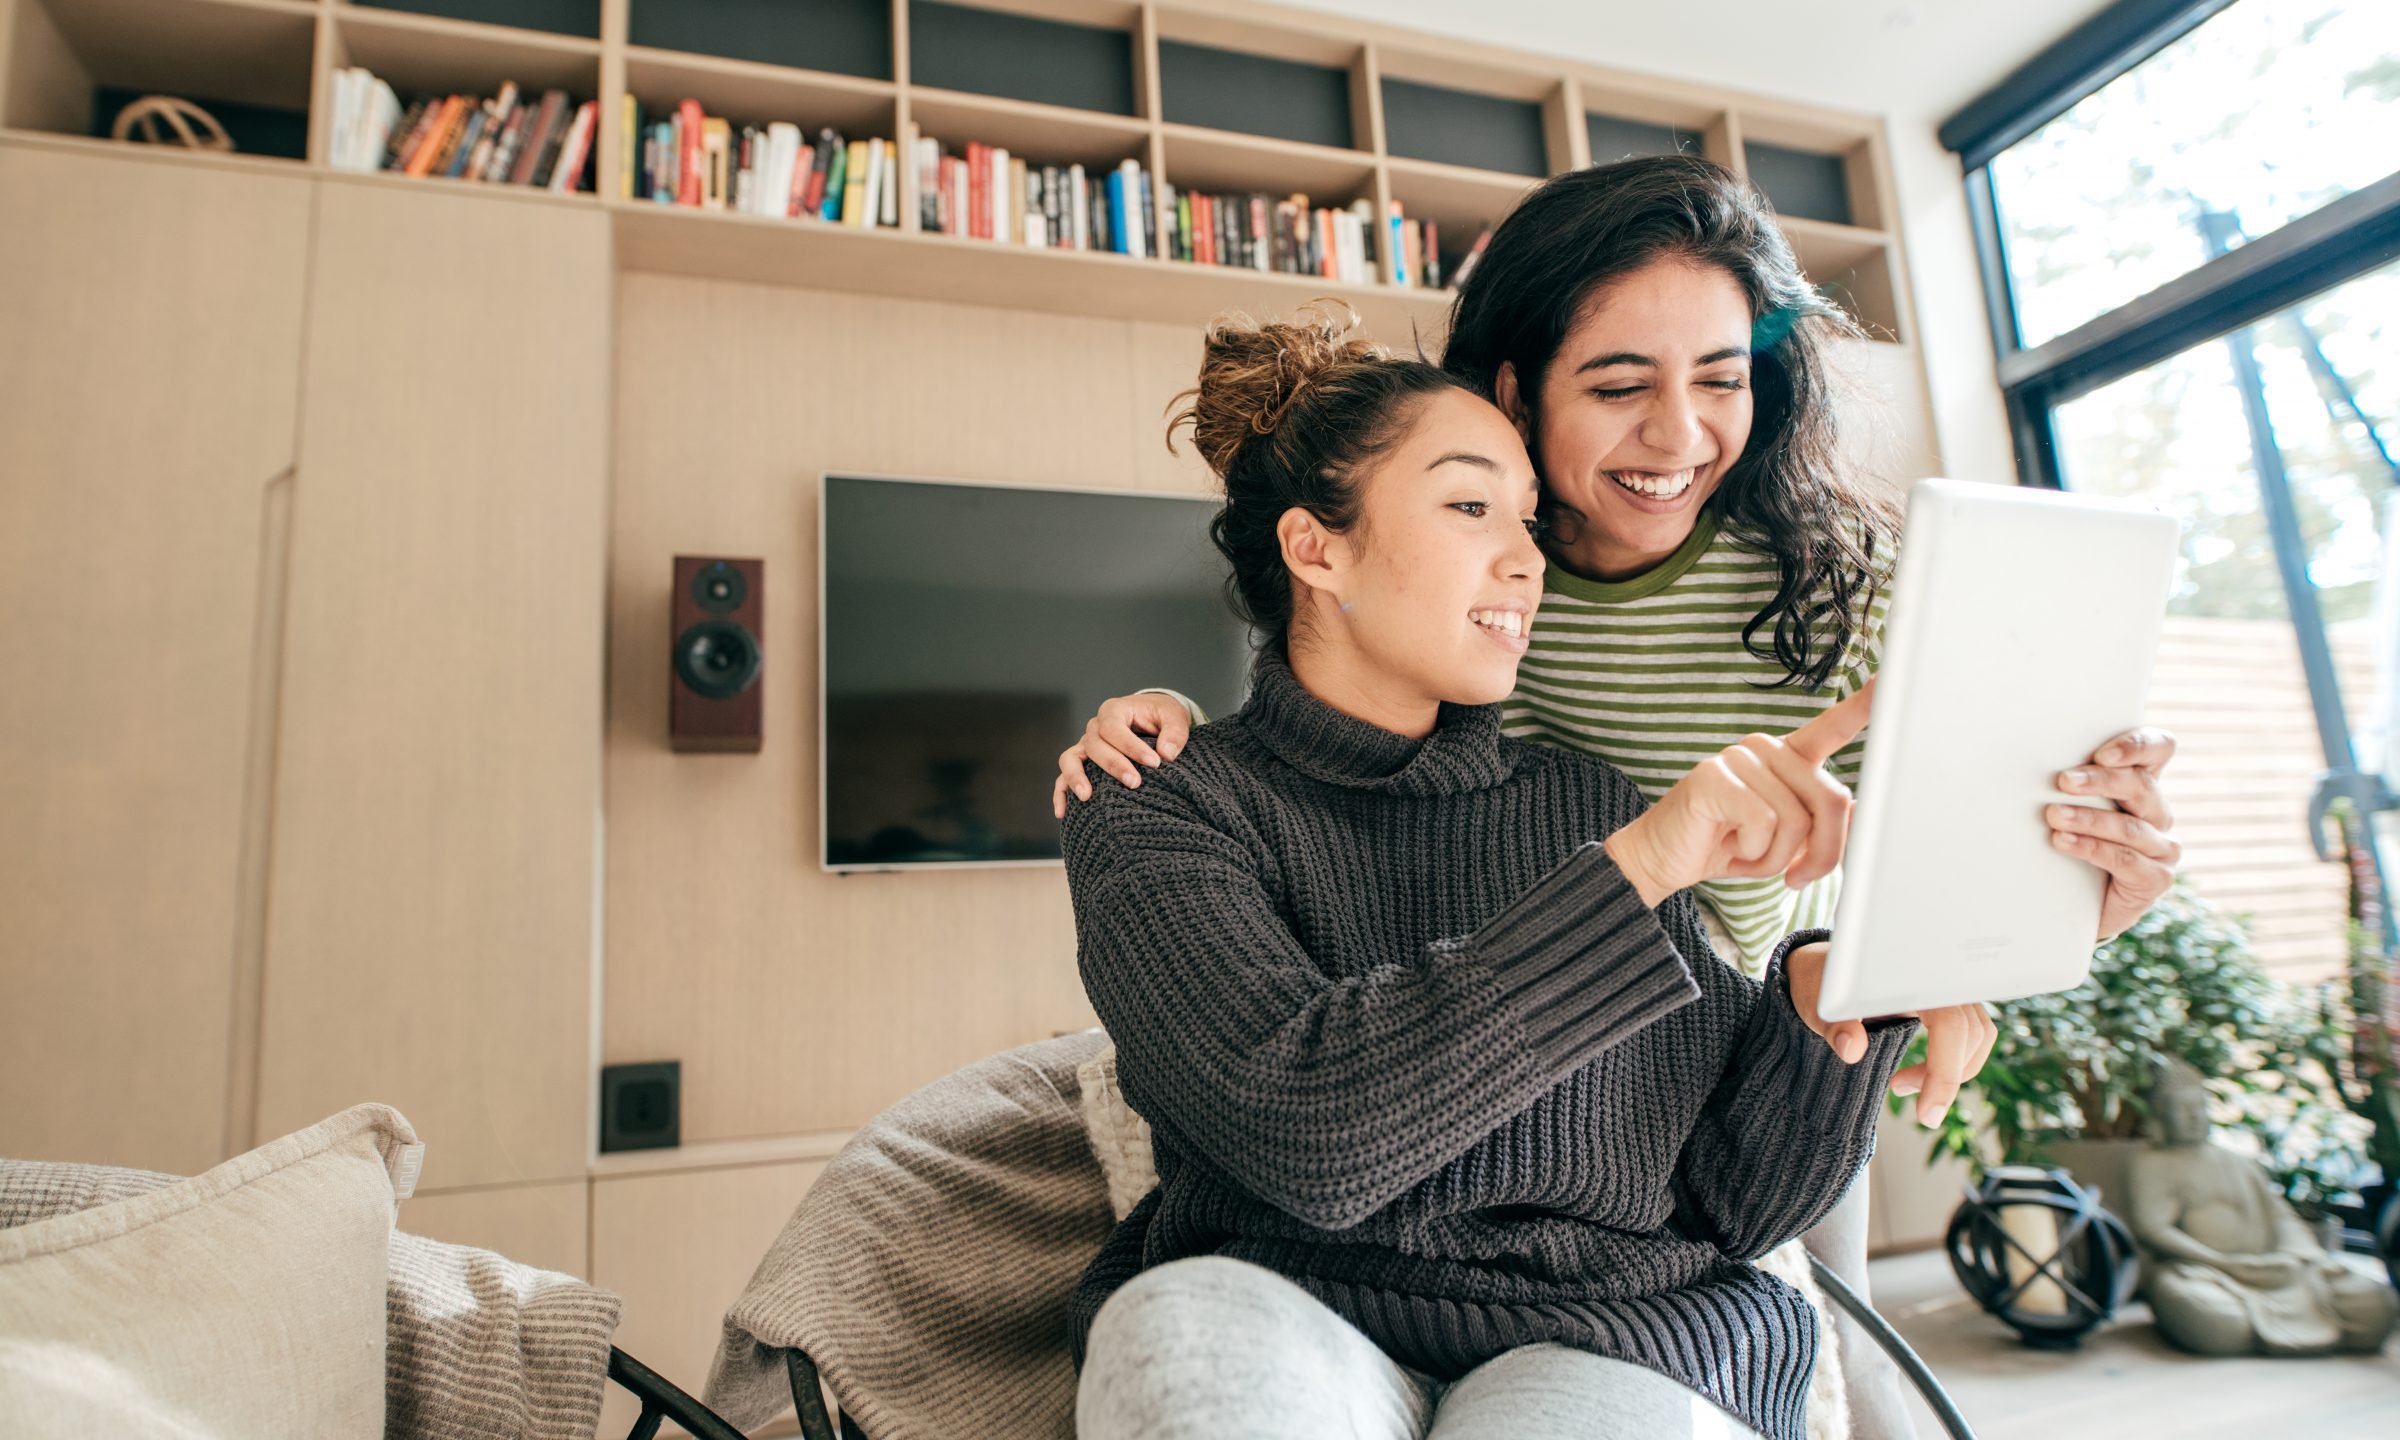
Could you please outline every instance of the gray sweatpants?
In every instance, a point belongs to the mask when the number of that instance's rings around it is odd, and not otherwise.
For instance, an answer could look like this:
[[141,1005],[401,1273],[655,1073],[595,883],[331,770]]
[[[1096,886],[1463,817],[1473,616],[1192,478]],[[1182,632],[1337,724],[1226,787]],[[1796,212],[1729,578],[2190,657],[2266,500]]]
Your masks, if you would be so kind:
[[1550,1440],[1754,1440],[1757,1434],[1695,1392],[1656,1371],[1557,1345],[1539,1344],[1508,1351],[1446,1386],[1394,1362],[1358,1329],[1296,1285],[1263,1267],[1221,1257],[1198,1257],[1145,1270],[1110,1298],[1095,1320],[1078,1389],[1078,1440],[1221,1440]]

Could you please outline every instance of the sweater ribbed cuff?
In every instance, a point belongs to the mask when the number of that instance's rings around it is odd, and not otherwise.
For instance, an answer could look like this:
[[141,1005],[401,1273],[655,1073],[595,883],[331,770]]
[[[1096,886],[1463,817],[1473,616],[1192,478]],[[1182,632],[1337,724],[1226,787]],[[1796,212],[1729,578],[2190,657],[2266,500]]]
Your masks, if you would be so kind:
[[1650,909],[1599,843],[1585,843],[1464,942],[1495,976],[1545,1074],[1568,1074],[1664,1015],[1700,997],[1697,981]]
[[1830,939],[1829,929],[1809,929],[1789,934],[1771,954],[1757,1013],[1745,1037],[1746,1063],[1764,1072],[1782,1072],[1787,1110],[1821,1133],[1843,1135],[1863,1126],[1871,1133],[1874,1113],[1920,1024],[1911,1016],[1866,1023],[1867,1051],[1856,1063],[1845,1063],[1826,1040],[1811,1029],[1798,1015],[1790,994],[1786,960],[1794,948]]
[[1135,694],[1159,694],[1175,700],[1185,709],[1194,727],[1209,723],[1209,716],[1195,700],[1179,691],[1163,687],[1147,687],[1137,690]]

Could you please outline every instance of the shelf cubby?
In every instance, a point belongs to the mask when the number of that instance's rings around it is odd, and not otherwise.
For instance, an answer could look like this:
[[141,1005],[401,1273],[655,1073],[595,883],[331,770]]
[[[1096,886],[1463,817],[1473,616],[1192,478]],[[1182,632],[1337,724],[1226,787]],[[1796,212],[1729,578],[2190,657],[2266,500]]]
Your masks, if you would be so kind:
[[1130,158],[1149,168],[1150,126],[1140,120],[975,94],[911,88],[910,117],[920,135],[938,139],[947,151],[960,152],[969,141],[1004,148],[1031,164],[1111,166]]
[[1843,162],[1840,156],[1778,146],[1751,139],[1744,147],[1750,181],[1766,194],[1781,215],[1827,223],[1852,225],[1855,212],[1850,203]]
[[[1379,195],[1377,171],[1372,157],[1354,151],[1171,125],[1162,137],[1165,179],[1178,195],[1241,196],[1263,194],[1271,217],[1276,203],[1305,194],[1310,210],[1345,210],[1363,199],[1372,210]],[[1322,278],[1271,271],[1243,271],[1232,265],[1194,265],[1201,269],[1224,269],[1310,283],[1320,288],[1343,288]],[[1382,235],[1379,227],[1369,227],[1364,237],[1367,261],[1371,269],[1381,264]],[[1174,217],[1162,203],[1161,224],[1171,229]]]
[[1562,84],[1554,77],[1464,65],[1438,57],[1380,48],[1377,55],[1385,152],[1389,157],[1539,179],[1566,169],[1569,157],[1554,153],[1548,110],[1557,105]]
[[1730,165],[1731,140],[1727,127],[1727,114],[1722,107],[1669,94],[1625,87],[1587,84],[1580,88],[1588,163],[1603,164],[1628,158],[1682,153],[1704,155]]
[[[545,90],[557,89],[568,96],[568,120],[578,105],[601,95],[601,44],[597,39],[346,4],[338,6],[329,49],[333,68],[362,67],[390,86],[404,107],[416,98],[462,94],[488,100],[513,81],[522,100],[537,103]],[[413,176],[381,170],[363,173],[363,177],[398,184],[473,184],[478,191],[532,192],[538,188],[489,180],[469,182],[442,175]],[[329,103],[319,109],[316,154],[330,152],[334,125]],[[565,203],[591,204],[592,188],[569,194],[539,193]],[[600,134],[583,165],[596,186],[602,178],[596,163]],[[322,93],[329,102],[333,89],[329,76]],[[611,119],[603,106],[598,121]]]
[[1354,151],[1169,124],[1163,134],[1165,180],[1179,191],[1218,193],[1264,192],[1279,200],[1297,192],[1308,195],[1314,205],[1342,207],[1359,198],[1375,199],[1375,162],[1371,156]]
[[1496,226],[1540,180],[1427,162],[1396,159],[1387,162],[1389,197],[1398,203],[1406,220],[1431,220],[1436,224],[1443,277],[1452,276],[1484,226]]
[[489,95],[513,80],[521,91],[565,90],[578,103],[599,94],[600,46],[598,41],[513,28],[353,8],[342,15],[335,30],[334,65],[362,66],[391,85],[405,103],[412,95],[458,91]]
[[[938,0],[908,0],[910,85],[1000,98],[1104,115],[1139,117],[1135,59],[1138,5],[1029,6],[1024,9],[948,4]],[[1085,18],[1055,18],[1064,8]]]
[[10,128],[106,138],[122,106],[145,94],[165,94],[194,102],[224,125],[239,154],[305,160],[318,7],[293,0],[19,0],[15,10],[11,69],[18,78],[0,105],[0,124]]
[[600,0],[340,0],[340,7],[418,15],[598,40],[600,32]]
[[735,126],[791,121],[813,135],[818,127],[831,126],[846,136],[896,138],[897,87],[891,82],[676,51],[629,47],[625,56],[624,91],[637,99],[647,114],[663,116],[685,98],[697,100],[708,114],[728,119]]
[[[893,83],[680,52],[627,49],[623,93],[639,103],[644,127],[672,119],[685,99],[697,101],[706,115],[726,121],[737,144],[727,157],[728,185],[740,168],[739,135],[744,126],[767,127],[781,121],[798,126],[803,142],[815,141],[821,129],[831,127],[845,139],[897,139],[897,88]],[[603,179],[603,194],[619,197],[628,183],[641,186],[639,139],[622,162],[628,172]],[[616,124],[622,126],[621,105]]]
[[753,63],[890,82],[894,79],[893,10],[891,0],[817,0],[805,5],[783,0],[631,0],[627,20],[627,43],[636,50],[685,52]]
[[1874,338],[1888,340],[1902,339],[1888,238],[1878,232],[1787,215],[1778,217],[1804,275],[1828,297],[1856,318]]
[[1763,114],[1743,116],[1741,133],[1744,167],[1747,177],[1785,217],[1880,231],[1885,223],[1876,193],[1871,141],[1865,136],[1804,119]]
[[1354,109],[1355,63],[1321,64],[1175,40],[1162,33],[1158,47],[1163,120],[1171,124],[1263,137],[1335,150],[1353,150],[1359,145]]

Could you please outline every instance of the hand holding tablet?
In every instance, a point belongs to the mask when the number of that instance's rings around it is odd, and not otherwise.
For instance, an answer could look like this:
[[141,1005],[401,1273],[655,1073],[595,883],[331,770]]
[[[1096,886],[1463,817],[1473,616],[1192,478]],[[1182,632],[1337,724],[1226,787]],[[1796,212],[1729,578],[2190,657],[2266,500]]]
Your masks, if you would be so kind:
[[[2127,924],[2164,891],[2178,856],[2155,778],[2174,750],[2168,737],[2139,728],[2174,573],[2178,526],[2168,515],[2126,502],[2003,486],[1928,479],[1912,492],[1834,929],[1819,1009],[1828,1020],[1884,1015],[2069,989],[2087,975],[2095,941]],[[2104,760],[2059,770],[2062,755]]]
[[[1995,1033],[1984,1002],[2072,987],[2087,973],[2093,944],[2124,929],[2167,889],[2180,854],[2157,780],[2176,749],[2172,737],[2138,725],[2174,568],[2176,525],[2166,515],[2118,502],[1932,479],[1913,494],[1881,675],[1787,737],[1750,736],[1695,768],[1650,810],[1607,840],[1609,852],[1648,904],[1704,879],[1780,875],[1797,887],[1849,863],[1832,944],[1800,947],[1786,961],[1795,1009],[1847,1061],[1865,1051],[1864,1017],[1916,1015],[1929,1033],[1928,1059],[1894,1076],[1895,1091],[1919,1094],[1918,1119],[1931,1125],[1988,1056]],[[1823,763],[1864,729],[1875,718],[1856,804]],[[2082,751],[2088,758],[2061,772],[2058,759]]]

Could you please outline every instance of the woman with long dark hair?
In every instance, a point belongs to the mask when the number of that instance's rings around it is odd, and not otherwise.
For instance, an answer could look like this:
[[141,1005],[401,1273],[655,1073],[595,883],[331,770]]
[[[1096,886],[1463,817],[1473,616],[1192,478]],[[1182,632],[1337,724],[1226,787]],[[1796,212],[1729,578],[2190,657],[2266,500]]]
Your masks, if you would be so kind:
[[[1704,759],[1751,733],[1788,730],[1855,693],[1877,670],[1897,519],[1889,499],[1838,461],[1827,347],[1858,330],[1807,283],[1763,198],[1723,168],[1694,156],[1635,159],[1557,177],[1534,189],[1498,229],[1454,306],[1443,368],[1495,402],[1524,439],[1541,481],[1545,595],[1504,721],[1508,735],[1603,757],[1654,800]],[[2107,873],[2102,935],[2119,932],[2164,892],[2179,854],[2157,780],[2175,750],[2170,736],[2144,729],[2117,738],[2060,776],[2065,789],[2112,800],[2116,809],[2050,806],[2053,842]],[[1776,874],[1708,879],[1698,894],[1727,958],[1755,974],[1791,930],[1831,922],[1839,870],[1798,885]],[[1193,722],[1180,698],[1164,691],[1110,700],[1065,755],[1055,803],[1089,794],[1085,760],[1131,785],[1181,750]],[[1845,1323],[1852,1414],[1862,1436],[1906,1437],[1911,1431],[1891,1366]],[[1935,1037],[1925,1062],[1894,1077],[1931,1124],[1981,1061]],[[1807,1241],[1861,1292],[1865,1287],[1866,1200],[1863,1184]],[[1846,746],[1828,768],[1854,784],[1862,745]]]

